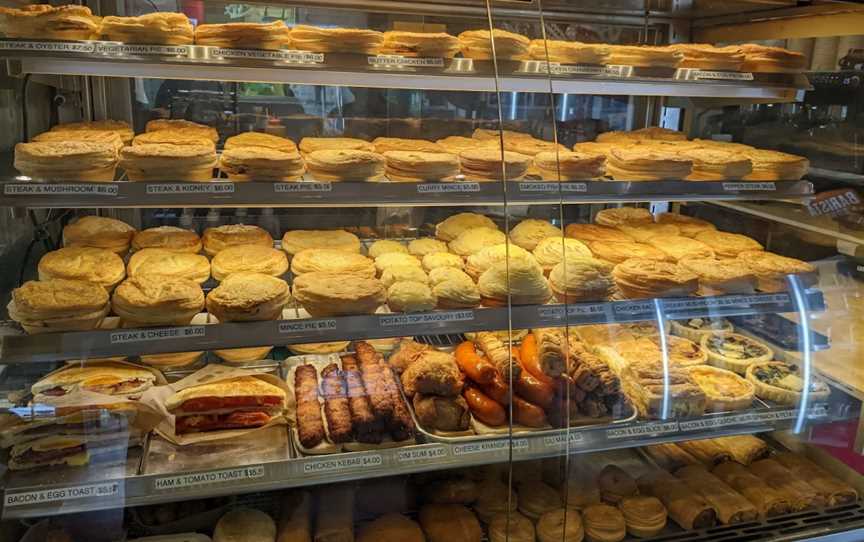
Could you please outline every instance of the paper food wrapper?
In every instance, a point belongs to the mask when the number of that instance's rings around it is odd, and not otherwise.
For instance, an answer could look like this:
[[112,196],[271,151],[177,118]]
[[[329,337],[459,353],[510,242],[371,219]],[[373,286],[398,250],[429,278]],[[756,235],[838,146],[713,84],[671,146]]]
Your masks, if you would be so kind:
[[146,370],[155,376],[157,386],[167,384],[165,377],[159,370],[145,365],[124,361],[117,361],[106,359],[94,360],[96,359],[82,362],[81,360],[75,361],[67,361],[66,365],[42,377],[39,382],[59,372],[64,371],[76,366],[80,365],[89,367],[99,365],[117,365],[126,366],[138,369]]
[[286,412],[294,411],[295,403],[293,392],[285,382],[276,376],[255,371],[220,365],[211,364],[182,379],[170,384],[154,387],[146,391],[140,401],[158,410],[163,417],[161,422],[155,428],[156,432],[165,439],[177,445],[184,445],[235,438],[253,433],[268,427],[290,424],[286,415],[274,416],[265,426],[249,429],[236,429],[175,435],[175,416],[169,413],[165,406],[167,399],[176,393],[188,388],[239,377],[250,376],[263,380],[284,390],[286,394]]

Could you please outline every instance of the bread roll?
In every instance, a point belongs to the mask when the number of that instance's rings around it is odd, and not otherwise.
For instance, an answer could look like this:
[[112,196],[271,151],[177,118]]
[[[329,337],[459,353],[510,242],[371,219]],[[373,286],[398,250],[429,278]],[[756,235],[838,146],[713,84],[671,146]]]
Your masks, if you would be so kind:
[[482,538],[482,531],[476,515],[466,507],[458,504],[428,504],[421,508],[419,516],[420,524],[429,542],[480,542]]
[[272,518],[264,512],[252,509],[235,509],[222,516],[217,523],[213,533],[213,542],[274,542],[276,538],[276,525]]

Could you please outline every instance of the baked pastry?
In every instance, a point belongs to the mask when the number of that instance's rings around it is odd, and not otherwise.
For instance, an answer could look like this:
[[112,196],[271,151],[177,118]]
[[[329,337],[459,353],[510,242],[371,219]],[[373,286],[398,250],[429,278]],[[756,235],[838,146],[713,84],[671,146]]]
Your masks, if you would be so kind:
[[549,274],[549,284],[558,301],[562,303],[575,303],[589,301],[604,301],[611,297],[615,282],[612,276],[612,265],[597,259],[588,257],[569,258],[555,266]]
[[338,250],[346,252],[359,253],[361,249],[360,239],[352,233],[342,230],[289,230],[282,236],[281,247],[288,255],[290,260],[296,254],[303,250],[317,248]]
[[742,261],[732,260],[719,260],[714,258],[692,257],[686,257],[678,261],[679,267],[698,276],[699,280],[699,295],[707,296],[729,294],[748,294],[754,292],[757,283],[756,276],[748,265]]
[[[604,142],[595,141],[578,143],[573,146],[572,151],[578,153],[600,155],[604,156],[607,160],[612,150],[623,144],[629,144],[633,141],[626,139],[622,142],[616,140]],[[612,133],[619,134],[619,132],[614,132]],[[604,166],[604,173],[605,171],[605,164]]]
[[351,341],[335,341],[337,342],[315,343],[294,344],[288,345],[289,350],[296,355],[320,355],[344,352],[348,349]]
[[437,304],[437,300],[428,285],[422,282],[402,281],[404,282],[397,282],[390,286],[387,291],[387,303],[389,308],[394,312],[422,312],[431,310],[435,308]]
[[751,43],[738,46],[746,58],[740,70],[747,72],[784,73],[799,73],[807,69],[807,57],[801,53],[783,48],[760,45]]
[[228,247],[215,255],[212,260],[212,270],[213,278],[220,281],[232,273],[241,272],[255,272],[280,277],[288,271],[289,266],[287,258],[284,252],[275,248],[261,245],[249,244],[251,245],[236,245]]
[[557,264],[575,258],[584,258],[592,256],[592,252],[585,244],[577,240],[557,235],[544,238],[537,244],[531,253],[547,275]]
[[206,254],[212,257],[222,250],[231,246],[252,244],[269,247],[273,247],[273,240],[271,235],[264,229],[253,225],[235,224],[206,228],[203,235],[203,247]]
[[145,126],[145,132],[153,132],[166,130],[175,131],[179,131],[187,133],[197,132],[201,133],[204,138],[211,139],[214,143],[218,141],[218,133],[214,128],[195,122],[183,119],[173,119],[159,118],[147,122]]
[[529,50],[530,57],[535,60],[545,61],[566,64],[578,64],[601,65],[606,63],[609,53],[609,46],[605,44],[558,40],[545,40],[539,39],[530,41]]
[[718,71],[740,71],[747,57],[738,45],[719,47],[709,44],[678,43],[667,46],[673,50],[681,53],[685,56],[679,67],[684,68]]
[[668,515],[682,528],[688,530],[708,528],[716,525],[717,512],[711,504],[700,494],[689,487],[686,483],[667,472],[659,469],[639,477],[637,482],[641,494],[654,496],[661,500],[667,510]]
[[454,181],[460,170],[459,160],[456,155],[444,152],[409,151],[391,150],[383,153],[386,159],[386,177],[393,182]]
[[525,178],[532,160],[530,156],[510,151],[503,151],[493,148],[482,148],[463,151],[459,156],[461,171],[467,181],[485,182],[496,181],[518,181]]
[[455,267],[438,267],[430,271],[427,278],[427,282],[431,285],[434,286],[440,283],[452,280],[461,280],[466,279],[473,284],[474,282],[472,278],[463,270]]
[[281,317],[283,308],[289,299],[289,291],[287,283],[283,280],[263,273],[247,272],[236,272],[224,278],[219,285],[208,293],[206,303],[208,312],[212,314],[222,322],[275,320]]
[[606,155],[565,151],[554,152],[544,151],[534,155],[533,164],[542,180],[547,181],[571,181],[599,179],[605,175]]
[[157,12],[134,17],[107,16],[102,19],[101,30],[101,35],[104,40],[122,42],[128,44],[168,45],[188,45],[193,43],[194,34],[192,25],[187,16],[181,13],[163,12]]
[[44,281],[55,279],[65,279],[86,281],[101,285],[109,292],[126,277],[125,268],[122,259],[115,253],[107,249],[88,247],[68,247],[46,253],[40,260],[37,267],[39,280]]
[[409,241],[407,252],[419,258],[422,258],[429,254],[447,252],[449,248],[445,242],[432,238],[420,238]]
[[386,300],[386,291],[382,283],[377,279],[348,274],[318,273],[311,273],[295,278],[293,282],[293,293],[296,301],[314,317],[351,315],[358,314],[373,314]]
[[732,459],[736,462],[742,465],[749,465],[754,461],[771,456],[772,451],[764,441],[753,435],[735,435],[737,436],[717,437],[709,440],[714,444],[718,446],[731,455]]
[[696,239],[682,236],[656,236],[648,239],[647,244],[661,251],[667,255],[670,260],[679,261],[686,259],[703,258],[714,258],[715,252],[711,245]]
[[606,132],[597,136],[596,141],[602,143],[615,143],[643,141],[687,141],[686,134],[675,130],[655,126],[641,129],[623,132],[619,131]]
[[518,507],[519,512],[533,521],[537,521],[542,516],[546,513],[561,508],[562,504],[560,496],[554,488],[539,480],[533,480],[521,483],[518,487],[518,492],[520,496]]
[[124,146],[124,142],[118,132],[109,130],[66,130],[64,131],[52,131],[44,132],[33,137],[31,142],[47,142],[78,141],[92,143],[104,143],[113,146],[117,152]]
[[471,137],[457,136],[448,136],[435,142],[447,152],[457,155],[464,151],[483,147],[490,148],[496,148],[500,150],[500,141],[491,139],[485,140],[479,140]]
[[488,526],[489,542],[530,542],[535,541],[535,529],[531,520],[518,512],[507,513],[506,511],[497,513],[490,519]]
[[[617,227],[623,225],[631,225],[636,226],[653,223],[653,216],[648,209],[639,207],[628,207],[616,207],[604,209],[598,212],[595,217],[594,222],[600,226]],[[627,239],[630,240],[629,234]]]
[[606,242],[635,242],[633,238],[614,227],[592,224],[568,224],[565,229],[565,233],[566,237],[573,238],[588,244],[595,241]]
[[472,506],[483,524],[489,524],[498,514],[506,516],[508,510],[518,510],[518,497],[515,491],[507,484],[503,482],[497,477],[488,477],[479,484],[477,490],[477,499]]
[[37,179],[56,181],[73,181],[110,182],[114,181],[117,162],[117,149],[113,143],[88,141],[63,141],[21,143],[15,144],[14,157],[14,167],[23,175]]
[[615,180],[624,181],[645,181],[680,180],[688,178],[693,170],[693,161],[683,155],[646,145],[635,145],[613,148],[606,161],[606,173]]
[[774,456],[774,459],[803,479],[817,491],[827,502],[829,506],[838,506],[858,501],[858,491],[854,488],[806,458],[799,454],[788,452],[780,452]]
[[[481,298],[478,287],[468,275],[458,269],[450,267],[434,268],[430,274],[430,281],[432,285],[432,292],[437,300],[437,308],[442,309],[452,309],[473,308],[479,306],[481,302]],[[432,274],[436,275],[436,280],[431,280]],[[436,271],[445,271],[445,273],[436,273]]]
[[124,255],[128,252],[131,240],[137,231],[133,227],[119,220],[98,216],[89,215],[81,217],[76,221],[65,226],[62,233],[63,245],[67,247],[74,247],[79,246],[101,248],[107,249],[120,255]]
[[388,513],[378,518],[364,526],[359,532],[356,539],[357,542],[395,542],[399,541],[412,542],[425,542],[425,538],[423,532],[418,524],[404,515],[393,513]]
[[788,496],[784,493],[772,487],[768,483],[752,473],[743,465],[733,461],[720,464],[713,469],[712,473],[746,498],[757,508],[760,518],[768,518],[789,513],[792,509],[792,505]]
[[772,150],[754,149],[745,151],[745,156],[752,162],[752,171],[742,179],[750,181],[789,181],[800,180],[809,170],[810,163],[808,159],[804,157]]
[[384,286],[388,288],[397,282],[419,282],[425,284],[429,284],[429,278],[423,268],[415,265],[393,265],[386,268],[381,274],[380,280]]
[[377,270],[377,274],[380,275],[385,271],[391,267],[412,265],[422,269],[422,265],[421,260],[416,257],[409,254],[401,253],[385,253],[374,260],[374,265]]
[[714,252],[718,258],[735,258],[741,253],[747,251],[761,251],[764,247],[759,243],[753,239],[745,235],[716,231],[706,231],[697,235],[694,239],[708,245]]
[[[745,373],[747,380],[755,386],[755,393],[757,397],[771,401],[778,404],[796,406],[800,404],[805,387],[805,381],[802,377],[800,369],[797,365],[776,361],[755,362],[748,366]],[[810,375],[808,398],[811,404],[827,400],[830,393],[828,386],[818,376]]]
[[[504,137],[504,147],[505,151],[510,151],[525,155],[533,158],[541,153],[566,153],[570,151],[567,148],[554,142],[538,139],[531,136],[517,138],[509,137]],[[540,173],[537,171],[529,171],[530,175]],[[529,166],[529,168],[533,166],[533,161]]]
[[456,363],[453,354],[432,349],[421,351],[413,363],[405,369],[401,376],[401,380],[406,396],[411,397],[418,393],[445,396],[457,396],[461,393],[464,383],[464,377]]
[[664,252],[650,245],[644,243],[630,242],[610,242],[594,241],[588,245],[593,256],[598,259],[614,265],[626,261],[627,259],[636,258],[647,259],[659,261],[668,261],[672,259]]
[[604,504],[596,504],[586,507],[582,512],[583,523],[586,536],[589,542],[618,542],[624,539],[626,535],[626,526],[624,518],[621,512],[615,507]]
[[680,232],[678,227],[670,224],[648,223],[631,224],[625,223],[615,227],[639,242],[643,243],[647,242],[650,238],[660,236],[679,236]]
[[212,352],[225,363],[234,364],[241,364],[265,360],[272,350],[273,346],[264,346],[260,347],[255,347],[213,350]]
[[538,542],[559,542],[563,541],[572,542],[581,542],[584,538],[584,530],[580,514],[574,509],[568,508],[552,510],[542,515],[536,525],[536,531]]
[[516,245],[530,252],[534,250],[540,241],[548,237],[556,236],[560,237],[562,233],[561,229],[555,226],[546,220],[534,219],[528,219],[523,220],[511,229],[509,236],[510,240]]
[[488,307],[501,306],[506,306],[509,300],[512,305],[537,305],[546,303],[552,295],[541,269],[537,264],[517,259],[493,263],[479,278],[478,285],[483,305]]
[[449,242],[455,239],[464,231],[473,228],[480,227],[497,228],[497,225],[489,218],[483,215],[472,213],[458,213],[449,217],[443,221],[436,225],[435,235],[440,241]]
[[287,153],[293,153],[298,152],[298,147],[293,141],[287,138],[261,132],[244,132],[226,139],[224,146],[225,150],[254,147],[270,149]]
[[503,262],[509,258],[511,262],[515,260],[520,260],[525,262],[530,265],[539,266],[531,253],[513,244],[509,244],[502,243],[496,245],[487,247],[469,256],[466,262],[465,271],[475,280],[479,279],[480,275],[494,264]]
[[135,233],[131,243],[133,250],[142,250],[146,248],[156,248],[173,252],[198,254],[202,249],[203,245],[201,239],[195,231],[171,226],[158,226]]
[[120,284],[115,290],[112,297],[112,309],[121,319],[125,327],[134,327],[168,325],[188,325],[196,315],[204,309],[204,293],[197,282],[184,278],[150,274],[130,277]]
[[485,227],[478,227],[465,230],[448,244],[450,251],[460,256],[467,257],[478,252],[487,247],[505,243],[507,239],[504,233],[495,228]]
[[203,126],[172,128],[146,132],[142,134],[136,135],[133,139],[133,146],[157,144],[174,145],[182,146],[186,145],[205,146],[210,146],[215,148],[215,142],[218,141],[218,134],[214,128]]
[[378,153],[360,150],[343,150],[322,150],[311,152],[305,156],[308,172],[313,179],[320,181],[332,182],[351,181],[385,181],[385,170],[386,160],[384,156]]
[[[466,506],[459,504],[426,504],[419,511],[419,521],[428,542],[480,542],[484,536],[479,522],[475,514]],[[372,542],[380,542],[379,539]]]
[[656,218],[657,223],[664,224],[671,224],[676,226],[679,230],[679,235],[686,237],[694,237],[704,231],[711,231],[716,230],[715,226],[709,222],[693,217],[670,212],[668,213],[660,213]]
[[125,145],[130,145],[134,137],[134,133],[130,125],[126,121],[112,120],[102,120],[98,121],[86,121],[70,123],[65,123],[56,125],[51,128],[51,133],[88,132],[97,132],[110,131],[116,133]]
[[716,333],[703,336],[700,345],[707,352],[709,364],[744,375],[748,367],[754,364],[767,362],[773,359],[774,351],[768,346],[747,336],[733,333]]
[[675,476],[682,480],[692,489],[700,493],[716,510],[719,521],[724,524],[744,523],[758,518],[758,510],[745,498],[739,494],[717,477],[712,474],[703,466],[687,466],[677,470]]
[[605,63],[612,65],[625,65],[637,67],[649,67],[676,68],[680,66],[684,59],[684,55],[667,47],[647,46],[609,45],[609,55]]
[[735,410],[744,410],[751,407],[754,396],[754,385],[731,371],[705,365],[689,367],[688,370],[691,378],[702,390],[706,397],[706,412],[723,412]]
[[491,141],[500,143],[501,139],[508,140],[530,140],[534,137],[527,133],[503,129],[498,129],[476,128],[471,137],[478,141]]
[[240,182],[256,180],[261,181],[277,181],[290,182],[302,180],[305,170],[305,163],[297,151],[286,152],[264,147],[236,147],[223,150],[220,156],[219,163],[220,170],[227,175],[230,180]]
[[290,34],[292,47],[300,50],[316,52],[331,53],[375,54],[384,42],[383,33],[371,30],[352,28],[327,28],[302,25],[296,25],[291,30]]
[[744,265],[756,276],[757,282],[756,287],[762,292],[779,292],[788,290],[787,276],[796,275],[804,287],[812,287],[818,283],[818,272],[816,267],[804,261],[759,250],[748,250],[738,254],[737,261]]
[[119,165],[125,172],[130,181],[183,181],[208,182],[214,179],[213,169],[217,166],[217,158],[213,145],[197,144],[182,145],[153,143],[130,146],[126,147],[121,151]]
[[464,57],[479,60],[493,60],[493,48],[492,44],[494,40],[494,57],[500,60],[529,60],[530,39],[522,35],[499,29],[491,30],[476,30],[463,32],[458,36],[461,52]]
[[624,498],[638,495],[638,490],[635,479],[625,471],[619,467],[614,465],[608,465],[603,468],[598,477],[597,481],[600,491],[601,499],[605,502],[612,505],[618,505]]
[[377,137],[372,143],[375,148],[375,152],[383,155],[388,152],[394,151],[403,152],[416,152],[436,154],[445,153],[444,149],[437,144],[431,141],[419,139],[410,139],[391,137]]
[[672,320],[670,326],[671,332],[676,335],[686,338],[699,344],[704,335],[720,332],[733,332],[733,325],[727,319],[720,317],[697,317],[686,320]]
[[623,516],[628,534],[637,538],[647,538],[652,537],[660,533],[667,524],[667,510],[660,500],[652,496],[630,496],[622,499],[618,506]]
[[789,500],[791,511],[795,512],[820,507],[827,505],[827,499],[801,478],[774,459],[764,459],[753,462],[748,468],[749,472],[760,478],[772,488],[784,494]]
[[403,242],[386,239],[373,242],[368,249],[368,256],[373,259],[383,254],[391,252],[395,252],[408,253],[409,250]]
[[306,137],[301,139],[299,149],[305,159],[310,153],[321,150],[359,150],[371,152],[375,152],[375,148],[372,143],[360,139],[331,137]]
[[406,57],[439,58],[453,58],[460,52],[459,39],[444,32],[424,32],[388,31],[383,34],[383,42],[377,51],[379,55],[396,55]]
[[[307,249],[295,254],[291,262],[291,271],[296,277],[309,273],[331,273],[348,274],[370,278],[376,277],[375,262],[371,259],[359,254],[333,249]],[[391,255],[401,253],[390,253]]]
[[196,45],[201,45],[225,48],[273,50],[278,50],[290,44],[290,29],[280,20],[267,23],[238,23],[216,24],[199,24],[195,29],[194,37]]
[[100,17],[94,16],[87,6],[73,5],[52,6],[48,4],[25,5],[20,8],[0,8],[0,27],[6,38],[19,38],[76,41],[94,39],[98,34],[101,22]]
[[110,308],[108,292],[99,284],[77,280],[59,279],[52,279],[43,281],[29,281],[12,291],[12,299],[7,307],[10,318],[20,324],[28,334],[96,329],[102,322]]
[[628,299],[662,297],[687,297],[694,294],[698,286],[698,279],[696,275],[680,269],[675,264],[646,259],[632,258],[615,266],[612,273],[617,287],[622,296]]
[[190,352],[172,353],[141,355],[139,358],[141,363],[148,366],[157,368],[163,371],[179,369],[188,369],[197,365],[204,355],[204,351]]
[[[692,161],[692,172],[683,180],[696,181],[712,181],[735,180],[741,179],[752,173],[753,167],[751,160],[746,156],[742,156],[738,153],[730,150],[724,150],[713,148],[705,148],[696,143],[689,145],[681,146],[678,151],[681,156]],[[681,145],[677,143],[671,143],[667,146],[674,151],[675,147]]]
[[162,275],[175,278],[184,278],[202,284],[209,280],[211,271],[210,261],[203,255],[187,253],[179,253],[156,248],[148,248],[135,252],[131,257],[127,265],[127,273],[129,277],[154,274]]
[[460,269],[464,268],[464,260],[458,255],[446,252],[438,252],[436,253],[430,253],[423,257],[422,262],[423,269],[430,271],[439,267],[454,267]]

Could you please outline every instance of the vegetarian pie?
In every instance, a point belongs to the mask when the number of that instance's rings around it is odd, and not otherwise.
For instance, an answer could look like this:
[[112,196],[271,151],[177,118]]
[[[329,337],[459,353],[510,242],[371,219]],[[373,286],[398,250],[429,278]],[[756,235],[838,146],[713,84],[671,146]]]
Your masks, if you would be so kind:
[[[802,392],[804,388],[804,382],[797,365],[774,361],[768,361],[753,364],[747,368],[746,375],[747,380],[755,386],[755,392],[758,397],[777,403],[787,405],[796,405],[800,402]],[[811,402],[827,400],[830,392],[826,384],[821,380],[811,375],[809,393],[808,397]]]
[[752,383],[733,372],[723,369],[703,365],[688,368],[690,376],[701,389],[706,397],[706,411],[720,412],[725,411],[746,409],[750,407],[754,398],[755,388]]
[[773,357],[773,350],[766,345],[752,338],[737,333],[717,333],[704,335],[701,340],[701,346],[707,352],[709,365],[733,371],[743,375],[749,366],[770,361]]
[[672,333],[678,336],[686,338],[699,343],[703,336],[718,332],[732,332],[733,328],[731,323],[727,319],[719,317],[702,317],[683,320],[673,320],[671,323],[671,329]]

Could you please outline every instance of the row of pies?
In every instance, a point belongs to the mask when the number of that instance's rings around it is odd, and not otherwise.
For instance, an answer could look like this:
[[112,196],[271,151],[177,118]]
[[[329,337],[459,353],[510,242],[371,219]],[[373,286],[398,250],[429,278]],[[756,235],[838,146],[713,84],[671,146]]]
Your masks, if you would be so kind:
[[131,128],[120,120],[62,124],[15,147],[14,166],[23,174],[38,179],[107,182],[114,181],[118,165],[131,181],[211,181],[217,166],[231,181],[301,181],[306,173],[316,181],[390,181],[394,182],[522,180],[528,178],[555,181],[570,181],[608,178],[625,181],[678,180],[707,181],[736,180],[798,180],[808,172],[809,160],[800,156],[733,143],[705,140],[687,141],[684,133],[658,128],[602,133],[595,142],[577,143],[571,152],[561,145],[518,132],[476,129],[472,137],[452,136],[436,141],[380,137],[371,142],[350,138],[303,138],[298,146],[292,140],[265,133],[247,132],[228,138],[220,155],[215,152],[219,134],[211,127],[181,120],[158,120],[147,122],[146,132],[134,137]]
[[[276,320],[290,300],[289,287],[281,277],[290,269],[293,274],[293,297],[313,317],[375,313],[385,302],[394,312],[417,312],[429,310],[547,303],[552,297],[561,302],[685,296],[786,290],[787,275],[796,275],[805,286],[816,282],[816,269],[806,262],[766,252],[758,242],[744,235],[722,232],[706,221],[675,214],[662,214],[656,223],[647,209],[626,207],[600,211],[594,224],[569,224],[564,232],[547,221],[526,218],[505,235],[489,217],[471,213],[455,214],[437,225],[436,238],[419,238],[406,245],[396,240],[377,240],[363,256],[359,238],[343,230],[294,230],[284,233],[279,251],[269,233],[256,226],[230,225],[207,229],[202,242],[194,232],[168,226],[138,232],[121,221],[93,216],[83,217],[63,230],[65,248],[45,255],[38,265],[40,281],[31,281],[14,291],[9,313],[31,333],[96,328],[111,309],[129,326],[186,324],[206,306],[201,284],[212,276],[221,283],[207,295],[206,307],[221,321]],[[126,264],[117,254],[126,254],[131,243],[136,249]],[[198,254],[202,249],[212,260]]]
[[381,32],[354,28],[328,28],[299,25],[290,28],[281,21],[260,23],[201,24],[194,28],[186,14],[159,12],[135,17],[96,17],[87,7],[75,5],[53,6],[38,3],[23,8],[0,8],[0,30],[9,38],[76,40],[101,39],[131,44],[178,45],[198,44],[218,47],[277,50],[290,48],[313,52],[378,54],[423,57],[453,58],[459,53],[471,59],[538,60],[571,64],[626,65],[639,67],[692,68],[711,70],[794,73],[806,68],[806,56],[778,47],[749,44],[718,47],[707,44],[679,44],[667,46],[644,46],[614,45],[557,40],[531,39],[523,35],[499,29],[467,31],[455,36],[444,33],[424,33],[400,31]]

